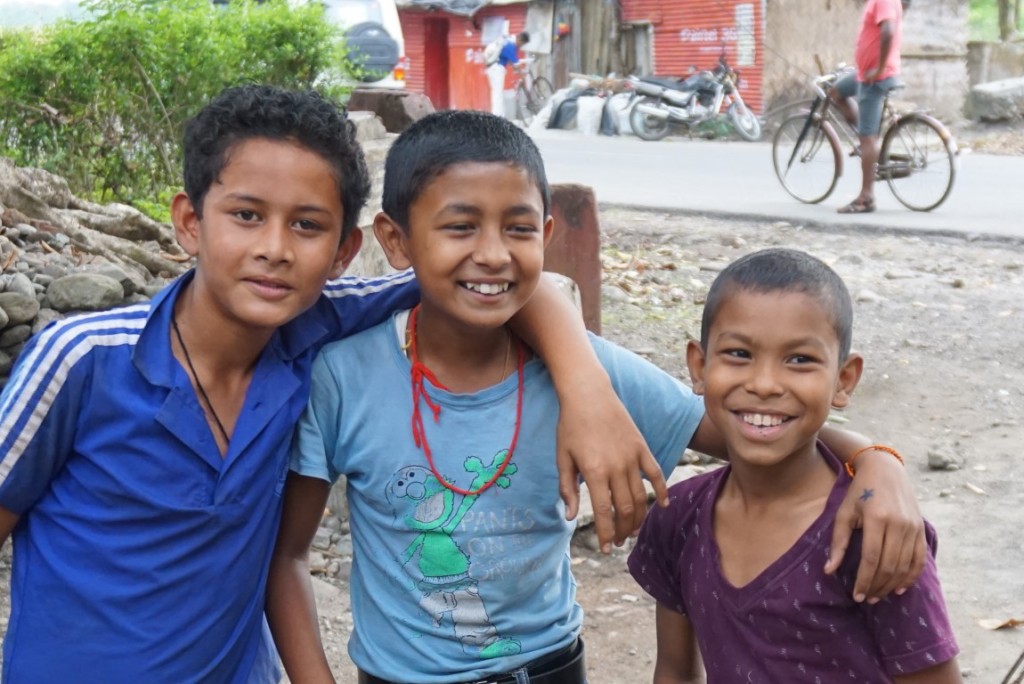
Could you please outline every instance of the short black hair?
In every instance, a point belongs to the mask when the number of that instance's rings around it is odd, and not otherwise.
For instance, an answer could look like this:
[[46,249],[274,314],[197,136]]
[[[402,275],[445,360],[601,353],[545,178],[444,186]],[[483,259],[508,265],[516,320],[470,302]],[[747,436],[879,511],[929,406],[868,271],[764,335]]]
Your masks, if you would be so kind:
[[355,125],[347,119],[344,111],[315,91],[293,91],[266,85],[245,85],[225,89],[185,124],[184,139],[184,187],[197,215],[202,218],[202,205],[206,195],[229,161],[231,150],[244,141],[256,138],[293,142],[320,156],[333,168],[343,209],[342,238],[347,237],[355,227],[370,190],[370,180],[362,149],[356,139]]
[[749,254],[733,262],[718,275],[712,284],[705,301],[701,327],[701,346],[706,351],[711,327],[720,308],[729,296],[738,291],[761,293],[784,292],[800,292],[816,297],[826,311],[830,313],[840,348],[840,361],[844,361],[849,354],[852,342],[853,306],[847,287],[837,273],[821,260],[801,251],[783,248],[770,248]]
[[451,166],[462,163],[504,163],[523,169],[536,184],[542,198],[544,217],[548,216],[550,205],[550,192],[540,152],[526,133],[505,118],[483,112],[462,110],[432,113],[415,122],[398,137],[387,154],[382,196],[382,209],[405,233],[409,231],[409,209],[426,185]]
[[517,39],[520,43],[524,45],[530,42],[530,34],[525,31],[518,34]]

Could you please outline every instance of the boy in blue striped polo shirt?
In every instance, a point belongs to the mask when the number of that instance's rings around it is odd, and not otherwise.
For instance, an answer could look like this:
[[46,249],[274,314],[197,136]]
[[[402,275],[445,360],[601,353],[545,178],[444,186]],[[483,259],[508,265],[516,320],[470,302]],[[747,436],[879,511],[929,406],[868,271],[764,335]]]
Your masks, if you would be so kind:
[[[293,428],[308,399],[311,363],[322,345],[373,325],[418,301],[418,289],[409,272],[376,279],[337,278],[359,249],[362,235],[355,225],[371,185],[353,127],[333,105],[317,95],[251,85],[224,91],[185,126],[185,191],[173,198],[172,213],[178,239],[197,265],[147,304],[73,317],[49,326],[29,343],[0,398],[0,542],[13,534],[12,609],[4,644],[3,682],[168,682],[276,682],[280,676],[263,615],[265,583],[277,526]],[[611,473],[636,471],[646,452],[641,440],[615,435],[633,427],[585,352],[591,348],[568,300],[551,285],[538,303],[541,312],[523,320],[550,363],[567,371],[559,380],[579,407],[567,434],[585,475],[597,466]],[[619,538],[638,524],[635,515],[620,525]],[[607,479],[591,482],[610,500]],[[615,501],[634,503],[629,487]]]

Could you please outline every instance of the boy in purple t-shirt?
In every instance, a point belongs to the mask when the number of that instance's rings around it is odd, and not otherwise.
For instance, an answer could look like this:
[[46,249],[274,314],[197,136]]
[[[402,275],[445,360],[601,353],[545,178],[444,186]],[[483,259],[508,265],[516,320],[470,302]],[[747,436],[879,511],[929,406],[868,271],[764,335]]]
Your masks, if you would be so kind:
[[[657,655],[655,683],[698,681],[701,658],[710,682],[881,682],[946,684],[962,681],[955,657],[958,651],[946,613],[934,563],[935,531],[928,527],[929,554],[924,572],[914,587],[873,604],[853,602],[850,596],[860,548],[856,540],[839,571],[827,576],[822,570],[837,507],[851,485],[850,474],[817,438],[831,408],[845,408],[862,372],[863,358],[850,352],[853,306],[843,281],[826,264],[797,250],[769,249],[743,257],[724,270],[711,286],[704,310],[700,343],[689,342],[687,358],[695,392],[704,396],[706,415],[725,436],[730,466],[679,483],[670,490],[670,507],[651,510],[628,562],[630,571],[641,586],[657,600]],[[860,497],[869,502],[874,492],[866,488]],[[700,648],[700,660],[692,647],[694,635]]]

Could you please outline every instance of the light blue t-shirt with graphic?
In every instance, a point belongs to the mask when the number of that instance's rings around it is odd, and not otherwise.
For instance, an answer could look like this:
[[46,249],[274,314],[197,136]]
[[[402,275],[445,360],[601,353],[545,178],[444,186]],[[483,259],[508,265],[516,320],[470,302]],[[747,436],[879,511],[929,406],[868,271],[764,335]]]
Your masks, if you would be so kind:
[[[310,404],[299,424],[291,465],[299,474],[331,481],[346,475],[354,551],[350,587],[355,621],[348,652],[359,668],[385,680],[428,684],[468,681],[511,670],[569,645],[579,634],[582,616],[568,554],[575,523],[567,520],[559,494],[555,452],[558,403],[547,368],[537,359],[525,363],[521,428],[511,461],[493,485],[476,496],[459,494],[443,485],[412,438],[411,365],[399,343],[407,311],[387,322],[325,348],[314,364]],[[441,410],[436,424],[425,400],[419,408],[437,474],[453,485],[472,492],[489,480],[506,459],[515,426],[518,380],[515,372],[503,382],[471,394],[454,394],[424,382],[427,394]],[[602,339],[590,339],[615,388],[666,474],[672,470],[703,417],[703,404],[686,386],[641,358]]]

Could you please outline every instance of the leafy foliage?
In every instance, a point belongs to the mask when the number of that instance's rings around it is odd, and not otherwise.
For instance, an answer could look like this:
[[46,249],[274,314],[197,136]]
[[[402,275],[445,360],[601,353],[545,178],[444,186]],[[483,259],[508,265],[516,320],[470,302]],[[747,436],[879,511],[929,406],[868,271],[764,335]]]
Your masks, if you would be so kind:
[[701,122],[696,125],[693,130],[693,134],[705,139],[729,139],[738,137],[732,124],[728,116],[724,114],[720,114],[712,118]]
[[999,39],[998,11],[997,0],[970,0],[969,13],[970,39],[975,40],[985,40],[994,41]]
[[[263,3],[235,0],[228,6],[212,6],[209,0],[88,0],[89,19],[77,22],[64,21],[41,29],[0,32],[0,153],[23,165],[42,167],[67,177],[74,191],[100,198],[146,205],[181,183],[179,144],[185,120],[225,87],[252,81],[294,88],[309,88],[320,84],[322,74],[348,68],[336,30],[324,20],[318,3],[291,8],[284,0]],[[340,87],[332,86],[328,95],[341,96]]]

